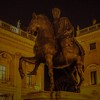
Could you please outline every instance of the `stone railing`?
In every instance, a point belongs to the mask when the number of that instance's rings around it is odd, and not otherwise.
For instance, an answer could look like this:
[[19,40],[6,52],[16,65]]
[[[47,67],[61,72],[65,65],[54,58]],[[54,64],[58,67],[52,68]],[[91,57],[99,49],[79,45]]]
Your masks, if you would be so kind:
[[0,20],[0,27],[4,29],[12,32],[23,37],[31,40],[34,41],[34,36],[30,34],[27,32],[23,31],[23,30],[9,24],[5,22]]
[[96,31],[94,30],[99,30],[100,28],[100,23],[98,24],[96,24],[86,28],[79,30],[77,30],[77,36],[84,35],[91,32]]

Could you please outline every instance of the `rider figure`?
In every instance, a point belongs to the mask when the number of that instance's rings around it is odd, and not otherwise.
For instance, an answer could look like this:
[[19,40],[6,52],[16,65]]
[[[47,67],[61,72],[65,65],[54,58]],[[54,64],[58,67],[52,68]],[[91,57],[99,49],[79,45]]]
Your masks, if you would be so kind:
[[58,31],[59,23],[61,12],[59,8],[53,8],[52,11],[52,13],[54,20],[53,24],[54,30],[55,35],[57,35]]
[[60,17],[61,12],[59,8],[54,8],[52,9],[53,19],[54,17],[53,25],[55,37],[55,39],[57,43],[57,49],[58,53],[62,53],[62,54],[66,60],[66,65],[69,64],[70,64],[71,60],[69,59],[73,59],[74,55],[76,59],[76,54],[74,54],[73,44],[74,46],[73,42],[74,44],[73,40],[74,42],[73,31],[74,29],[68,17]]
[[[58,8],[53,8],[52,10],[52,14],[54,19],[53,24],[55,35],[58,35],[58,33],[61,34],[59,32],[60,28],[64,27],[64,29],[65,27],[67,31],[68,29],[67,34],[69,30],[70,33],[72,33],[74,28],[73,27],[71,24],[71,23],[68,17],[60,17],[61,13],[61,10]],[[62,23],[66,25],[62,26],[61,23],[62,19],[64,23]]]
[[[52,14],[54,19],[53,24],[53,26],[55,37],[56,38],[58,34],[59,21],[60,19],[61,12],[59,8],[53,8],[52,10]],[[57,43],[56,47],[58,51],[58,54],[61,50],[61,47],[59,39],[56,39],[56,45]]]
[[[52,11],[53,19],[54,17],[53,25],[55,37],[57,44],[57,48],[60,53],[62,51],[63,53],[63,49],[64,47],[61,42],[63,41],[61,39],[70,37],[70,39],[73,39],[73,31],[74,29],[71,23],[70,22],[69,18],[67,17],[60,17],[61,13],[61,10],[58,8],[53,8]],[[65,34],[62,34],[63,33]],[[69,47],[68,48],[69,50]]]

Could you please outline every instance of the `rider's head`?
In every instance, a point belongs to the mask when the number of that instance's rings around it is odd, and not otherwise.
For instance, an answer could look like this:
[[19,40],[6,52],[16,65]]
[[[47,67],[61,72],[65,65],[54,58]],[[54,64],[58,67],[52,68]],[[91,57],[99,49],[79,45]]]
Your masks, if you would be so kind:
[[54,19],[58,19],[60,17],[61,11],[59,8],[53,8],[52,10],[52,14]]

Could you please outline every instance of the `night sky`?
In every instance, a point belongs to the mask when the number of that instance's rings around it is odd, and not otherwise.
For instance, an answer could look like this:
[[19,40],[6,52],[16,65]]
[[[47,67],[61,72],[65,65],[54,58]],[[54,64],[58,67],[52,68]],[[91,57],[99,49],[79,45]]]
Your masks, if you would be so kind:
[[97,23],[100,23],[100,5],[99,1],[93,0],[11,0],[0,0],[0,20],[2,20],[10,24],[15,26],[17,25],[17,21],[20,19],[22,28],[26,28],[28,25],[31,18],[33,12],[36,12],[38,14],[45,14],[51,21],[53,20],[51,10],[53,7],[57,7],[61,9],[62,11],[61,17],[62,16],[68,16],[71,21],[71,22],[76,29],[77,24],[78,26],[79,24],[80,28],[84,28],[89,26],[92,25],[92,20],[95,19],[97,20]]

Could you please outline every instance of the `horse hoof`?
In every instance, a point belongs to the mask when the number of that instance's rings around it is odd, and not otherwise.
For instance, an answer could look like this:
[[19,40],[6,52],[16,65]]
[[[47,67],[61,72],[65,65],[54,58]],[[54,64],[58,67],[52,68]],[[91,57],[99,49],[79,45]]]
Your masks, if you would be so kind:
[[80,87],[77,87],[77,93],[80,93]]
[[77,85],[78,83],[78,81],[74,79],[73,80],[73,84]]
[[25,75],[24,73],[21,73],[21,79],[23,79]]
[[33,71],[27,74],[28,75],[37,75],[37,72]]

